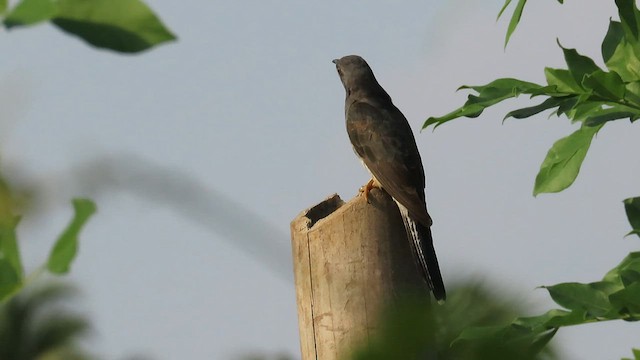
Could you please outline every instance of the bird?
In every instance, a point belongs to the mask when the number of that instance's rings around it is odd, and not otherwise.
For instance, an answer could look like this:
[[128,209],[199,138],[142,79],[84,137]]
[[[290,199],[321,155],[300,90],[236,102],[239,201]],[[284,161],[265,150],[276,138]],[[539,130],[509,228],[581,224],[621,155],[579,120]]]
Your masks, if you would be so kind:
[[399,209],[414,258],[435,299],[442,303],[446,298],[446,293],[433,242],[431,230],[432,220],[427,210],[425,192],[425,176],[422,162],[411,127],[402,112],[394,105],[390,96],[377,81],[371,68],[363,58],[357,55],[350,55],[332,60],[346,92],[345,111],[347,133],[355,152],[373,178],[361,190],[368,202],[368,192],[374,187],[380,187],[391,196]]

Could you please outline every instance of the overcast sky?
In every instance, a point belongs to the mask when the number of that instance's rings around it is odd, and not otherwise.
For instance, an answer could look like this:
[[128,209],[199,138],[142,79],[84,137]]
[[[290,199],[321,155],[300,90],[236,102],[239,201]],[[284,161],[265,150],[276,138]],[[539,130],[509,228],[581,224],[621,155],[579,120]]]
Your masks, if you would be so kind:
[[[71,216],[70,197],[84,194],[97,200],[99,211],[83,232],[80,253],[69,278],[83,289],[82,304],[96,326],[90,345],[108,360],[141,353],[156,359],[229,359],[248,352],[299,354],[295,296],[290,271],[289,222],[300,212],[336,192],[348,201],[369,177],[353,154],[344,126],[344,91],[330,60],[348,54],[362,54],[417,133],[426,117],[443,114],[462,104],[466,95],[454,91],[461,84],[483,84],[501,76],[543,82],[543,66],[561,67],[564,62],[555,37],[566,47],[577,48],[602,63],[598,50],[610,17],[617,17],[613,1],[591,0],[529,2],[521,24],[505,53],[503,41],[508,19],[494,22],[502,1],[429,0],[402,6],[386,1],[325,1],[313,4],[279,1],[155,1],[148,2],[180,40],[140,55],[126,56],[93,49],[47,25],[12,31],[3,37],[4,57],[0,58],[0,134],[3,166],[14,177],[39,188],[44,211],[27,219],[20,231],[29,268],[43,262],[51,243]],[[629,227],[620,201],[639,194],[640,164],[628,154],[640,153],[640,126],[623,121],[608,123],[594,141],[576,184],[563,193],[532,197],[533,180],[550,145],[576,128],[565,119],[547,118],[546,114],[531,119],[500,121],[506,112],[524,100],[491,109],[478,119],[463,119],[416,134],[427,174],[427,197],[434,224],[434,236],[445,283],[481,276],[540,303],[539,310],[552,307],[546,292],[535,287],[569,281],[596,281],[638,245],[637,238],[623,238]],[[567,360],[613,359],[628,355],[637,342],[638,324],[610,323],[562,329],[555,338]]]

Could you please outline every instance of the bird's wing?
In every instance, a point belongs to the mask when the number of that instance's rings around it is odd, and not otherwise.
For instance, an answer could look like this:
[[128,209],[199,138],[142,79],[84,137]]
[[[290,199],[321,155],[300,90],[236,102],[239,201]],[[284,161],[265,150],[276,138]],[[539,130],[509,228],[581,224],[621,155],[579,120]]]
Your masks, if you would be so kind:
[[433,223],[427,212],[424,193],[425,179],[421,159],[410,126],[400,111],[391,104],[385,109],[369,102],[357,101],[351,104],[347,110],[346,119],[348,135],[355,150],[372,174],[392,197],[407,208],[410,215],[417,221],[428,227]]

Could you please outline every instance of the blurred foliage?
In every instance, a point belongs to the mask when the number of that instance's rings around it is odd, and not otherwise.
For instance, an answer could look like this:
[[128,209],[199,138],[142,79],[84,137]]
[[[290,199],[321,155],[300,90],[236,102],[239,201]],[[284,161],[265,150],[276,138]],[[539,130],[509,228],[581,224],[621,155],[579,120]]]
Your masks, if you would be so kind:
[[633,358],[624,358],[621,360],[640,360],[640,349],[632,349],[632,352],[634,356]]
[[23,288],[28,282],[38,278],[39,274],[43,273],[45,268],[52,274],[62,275],[67,272],[76,255],[78,245],[77,240],[79,233],[88,219],[96,210],[95,204],[89,199],[74,199],[73,203],[75,211],[74,217],[65,231],[60,235],[50,253],[47,263],[27,276],[25,273],[16,235],[16,229],[19,224],[20,219],[18,202],[4,179],[0,177],[0,303],[4,302]]
[[[517,314],[523,312],[525,307],[522,302],[505,295],[505,291],[492,289],[485,285],[470,282],[457,286],[453,286],[448,293],[447,301],[441,305],[431,305],[428,298],[417,296],[401,299],[383,314],[378,331],[367,346],[357,350],[351,360],[414,359],[491,359],[495,360],[510,359],[555,359],[554,351],[549,346],[541,352],[540,342],[546,342],[546,338],[542,338],[524,329],[516,329],[502,333],[494,330],[501,327],[506,329]],[[484,335],[475,337],[465,336],[471,332],[481,330]]]
[[62,302],[68,305],[69,301],[75,296],[75,291],[67,286],[49,284],[36,286],[25,290],[18,295],[0,305],[0,359],[23,360],[83,360],[92,358],[78,347],[77,341],[88,332],[89,328],[88,322],[81,316],[70,312],[62,306]]
[[[70,34],[78,37],[95,47],[108,49],[124,53],[134,53],[146,50],[154,46],[176,39],[175,35],[170,32],[146,4],[139,0],[22,0],[9,11],[3,22],[7,29],[32,25],[48,21],[60,29]],[[7,5],[5,0],[0,5],[4,11]]]

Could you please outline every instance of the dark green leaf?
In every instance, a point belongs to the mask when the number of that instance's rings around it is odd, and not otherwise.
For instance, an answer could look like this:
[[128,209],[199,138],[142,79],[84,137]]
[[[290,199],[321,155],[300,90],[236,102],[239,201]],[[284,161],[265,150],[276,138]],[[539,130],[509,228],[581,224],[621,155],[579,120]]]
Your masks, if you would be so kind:
[[640,283],[640,271],[632,270],[624,270],[620,272],[620,278],[624,287],[630,286],[631,284],[636,283]]
[[545,68],[545,75],[548,85],[555,86],[558,92],[570,94],[578,94],[586,92],[579,83],[575,80],[570,71],[565,69],[561,69]]
[[530,351],[535,354],[540,353],[553,337],[554,337],[558,330],[557,328],[551,330],[536,336],[530,347]]
[[617,106],[612,108],[604,109],[596,112],[592,115],[586,118],[584,124],[591,127],[604,125],[603,124],[610,121],[628,118],[633,121],[640,117],[640,113],[636,112],[624,111],[619,110]]
[[618,101],[625,97],[625,85],[619,75],[614,72],[605,72],[601,70],[597,70],[584,76],[582,83],[583,87],[592,90],[594,94],[606,99],[613,101]]
[[609,27],[604,39],[601,45],[601,51],[603,59],[606,63],[613,57],[617,49],[622,41],[625,40],[624,31],[621,23],[617,21],[610,20]]
[[640,197],[636,197],[634,198],[629,198],[624,200],[624,204],[626,213],[628,220],[632,227],[632,228],[636,233],[640,232]]
[[557,285],[546,287],[554,301],[565,308],[574,311],[586,311],[588,315],[596,317],[601,316],[609,312],[611,308],[607,295],[590,284],[572,283],[563,283]]
[[164,42],[174,40],[175,36],[167,29],[151,10],[141,0],[59,0],[59,13],[52,22],[63,30],[79,37],[94,46],[122,52],[139,52]]
[[[515,30],[520,21],[524,7],[526,3],[526,0],[518,0],[516,7],[512,16],[508,27],[505,39],[504,47],[506,48],[511,36]],[[504,4],[507,5],[509,4]]]
[[441,117],[429,117],[423,125],[423,129],[433,124],[437,127],[451,120],[461,117],[476,117],[480,115],[484,109],[495,104],[507,99],[519,96],[524,93],[531,93],[541,88],[541,86],[536,84],[515,79],[507,78],[502,78],[483,86],[463,86],[459,89],[474,89],[479,95],[469,95],[466,103],[460,108],[452,112]]
[[574,79],[576,83],[581,84],[584,76],[592,73],[600,69],[591,58],[580,54],[574,49],[565,49],[558,41],[558,44],[563,51],[566,63],[567,63],[568,69]]
[[623,259],[617,266],[612,269],[604,276],[603,281],[607,282],[616,283],[620,284],[621,289],[623,285],[621,278],[621,274],[626,271],[633,271],[640,272],[640,252],[632,252]]
[[[554,309],[549,311],[542,315],[530,317],[521,317],[515,320],[514,323],[528,328],[535,332],[540,332],[548,330],[558,326],[557,319],[562,319],[566,318],[572,314],[571,312],[564,310]],[[549,325],[550,322],[555,321],[557,322],[552,324],[554,325]]]
[[19,249],[16,236],[16,228],[21,218],[16,216],[11,219],[3,219],[0,222],[0,258],[7,262],[14,270],[19,279],[22,279],[23,273],[23,268]]
[[16,5],[4,20],[4,24],[8,29],[17,26],[21,26],[32,25],[40,22],[49,20],[55,16],[57,11],[57,2],[54,0],[22,0],[17,6]]
[[620,314],[627,314],[632,316],[636,318],[640,317],[640,283],[633,283],[627,287],[609,296],[609,299],[616,312]]
[[577,177],[582,163],[588,150],[593,137],[601,127],[590,127],[584,126],[579,129],[570,135],[557,141],[549,151],[541,166],[541,168],[536,178],[534,189],[534,196],[541,193],[549,193],[562,191],[571,185]]
[[567,100],[567,97],[550,97],[536,106],[534,106],[520,109],[509,112],[504,118],[504,120],[510,117],[518,119],[526,118],[532,116],[548,109],[553,108],[558,106]]
[[570,114],[569,113],[578,103],[581,97],[577,96],[570,96],[572,97],[567,97],[566,100],[559,104],[556,114],[558,116],[565,115],[571,118]]
[[[631,82],[626,84],[625,101],[632,105],[636,108],[640,108],[640,81]],[[640,62],[639,65],[640,67]]]
[[78,242],[78,235],[84,225],[91,215],[95,213],[96,209],[95,205],[91,200],[85,199],[74,199],[73,203],[75,214],[72,221],[58,239],[51,252],[47,264],[47,269],[54,274],[62,274],[68,272],[71,264],[75,257],[77,252]]
[[594,101],[590,100],[590,97],[586,95],[578,96],[578,101],[571,110],[567,113],[568,117],[572,119],[572,121],[580,121],[584,120],[589,117],[594,115],[598,112],[602,110],[604,106],[608,104],[608,103],[601,101]]
[[619,74],[624,81],[629,82],[640,80],[640,44],[632,39],[627,39],[623,29],[621,23],[611,20],[608,32],[602,44],[602,50],[603,58],[608,69]]
[[616,0],[615,2],[617,6],[620,18],[626,34],[631,39],[636,41],[640,41],[640,35],[639,37],[640,30],[639,26],[640,22],[639,20],[640,16],[637,8],[635,4],[635,0]]
[[13,265],[6,259],[0,257],[0,302],[4,301],[7,297],[14,293],[22,284],[21,276],[17,272]]

